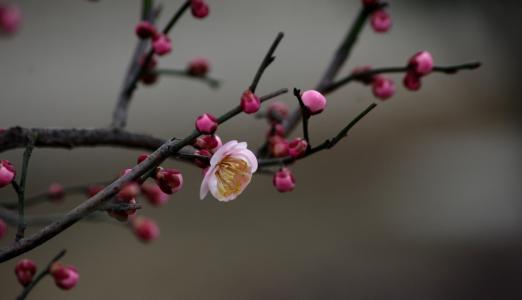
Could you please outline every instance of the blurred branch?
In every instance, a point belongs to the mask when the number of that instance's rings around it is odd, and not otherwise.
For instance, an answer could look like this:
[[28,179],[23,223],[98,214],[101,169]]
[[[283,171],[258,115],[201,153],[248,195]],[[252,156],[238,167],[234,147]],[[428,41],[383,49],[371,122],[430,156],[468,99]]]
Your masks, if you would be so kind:
[[[45,226],[53,222],[58,220],[64,216],[60,213],[53,213],[55,214],[27,215],[25,217],[25,222],[27,226],[34,226],[36,227]],[[16,213],[11,210],[0,207],[0,216],[4,221],[13,226],[17,226],[19,218]],[[91,222],[108,222],[112,223],[112,219],[104,215],[106,211],[103,209],[99,209],[98,212],[86,216],[83,220]],[[125,206],[116,205],[108,208],[115,210],[142,209],[141,205],[135,204],[129,204]]]
[[[75,194],[81,194],[86,192],[89,186],[98,185],[103,186],[111,182],[99,182],[101,183],[96,183],[88,185],[81,185],[65,187],[63,190],[66,195]],[[49,192],[44,192],[25,199],[25,208],[49,201]],[[17,207],[17,203],[15,200],[10,202],[0,203],[0,207],[1,206],[8,209],[13,209]]]
[[[409,71],[407,65],[402,67],[393,67],[379,68],[373,69],[355,74],[348,75],[348,76],[333,83],[325,88],[324,91],[326,94],[332,92],[354,80],[362,80],[370,78],[375,75],[379,74],[392,73],[404,73]],[[470,63],[462,64],[450,66],[436,66],[433,68],[433,72],[443,73],[448,74],[455,74],[463,70],[475,70],[481,66],[481,62],[474,62]]]
[[[356,42],[368,18],[373,12],[386,6],[387,6],[387,3],[380,3],[373,6],[368,6],[362,5],[355,20],[349,29],[345,38],[341,42],[331,61],[327,67],[324,74],[320,80],[316,88],[319,92],[324,93],[324,89],[333,81],[349,57]],[[300,108],[297,108],[284,119],[282,123],[286,134],[289,134],[296,126],[302,116]],[[268,144],[265,142],[257,151],[259,157],[265,157],[268,153]]]
[[19,183],[15,180],[12,181],[12,185],[17,194],[18,198],[17,209],[18,207],[18,213],[17,232],[15,238],[16,242],[23,238],[25,233],[26,225],[24,216],[25,214],[25,192],[27,175],[28,171],[29,163],[34,147],[35,140],[37,133],[31,132],[32,133],[28,136],[26,148],[23,154],[23,161],[21,177]]
[[41,280],[44,277],[50,273],[52,265],[63,257],[66,253],[66,249],[63,249],[49,262],[45,269],[41,271],[29,285],[25,287],[24,288],[21,294],[15,299],[20,300],[26,299],[27,296],[31,291]]
[[[133,66],[129,71],[116,105],[113,115],[112,127],[119,129],[124,128],[126,124],[129,105],[140,78],[144,73],[146,69],[153,57],[154,53],[152,48],[149,49],[143,61],[141,61],[146,51],[145,50],[148,44],[147,41],[140,40],[140,43],[145,43],[145,47],[138,44],[140,48],[139,56],[133,58],[134,62],[130,64]],[[186,0],[184,3],[173,16],[162,31],[166,36],[173,27],[190,6],[191,2],[190,0]]]

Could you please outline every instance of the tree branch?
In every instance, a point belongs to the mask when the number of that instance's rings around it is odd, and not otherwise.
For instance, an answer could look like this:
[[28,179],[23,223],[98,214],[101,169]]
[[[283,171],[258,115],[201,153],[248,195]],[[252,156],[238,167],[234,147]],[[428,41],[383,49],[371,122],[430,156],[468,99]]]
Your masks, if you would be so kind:
[[279,32],[271,46],[266,54],[259,67],[249,88],[249,90],[254,94],[256,90],[259,82],[263,74],[266,69],[275,59],[274,52],[284,36],[284,32]]
[[[129,93],[129,89],[141,68],[140,64],[141,60],[145,53],[151,41],[144,39],[138,39],[136,46],[127,71],[118,97],[116,109],[113,114],[113,127],[117,128],[121,128],[125,126],[125,116],[128,104],[132,95]],[[158,12],[159,14],[159,8],[155,11],[153,11],[153,0],[142,0],[141,20],[150,22],[150,23],[154,24]]]
[[321,144],[315,147],[310,149],[304,156],[298,158],[294,158],[290,156],[285,157],[281,158],[275,158],[259,159],[258,164],[260,168],[267,167],[275,165],[285,165],[290,164],[298,160],[303,159],[323,150],[330,149],[334,147],[342,138],[346,137],[349,131],[360,121],[372,110],[378,105],[373,103],[364,110],[351,121],[335,136],[331,139],[327,140]]
[[53,264],[62,258],[66,253],[66,249],[63,249],[50,261],[45,269],[41,271],[29,285],[25,287],[20,295],[15,299],[20,300],[26,299],[27,296],[31,291],[41,280],[43,278],[50,273],[51,268]]
[[15,241],[17,242],[24,237],[26,226],[24,215],[25,215],[25,196],[26,180],[28,171],[29,163],[34,146],[35,139],[36,135],[35,133],[31,133],[28,140],[23,156],[22,173],[21,172],[20,184],[15,180],[12,181],[12,185],[17,194],[18,198],[17,209],[18,207],[18,217],[17,232],[15,237]]
[[[324,89],[333,81],[349,57],[354,46],[368,18],[373,12],[386,6],[387,6],[387,3],[381,3],[370,7],[362,5],[355,20],[348,31],[347,35],[342,41],[326,69],[324,74],[317,85],[316,90],[324,94]],[[289,134],[297,125],[301,117],[301,112],[298,107],[283,120],[282,124],[286,134]],[[268,155],[268,144],[265,142],[258,150],[257,152],[260,157]]]
[[[113,115],[113,119],[112,126],[119,129],[124,128],[126,124],[129,105],[140,78],[145,73],[146,69],[153,57],[154,53],[152,48],[150,48],[143,62],[138,64],[136,71],[131,73],[128,83],[123,90],[117,102]],[[191,0],[186,0],[184,3],[173,16],[163,30],[163,34],[167,35],[173,27],[190,6]],[[140,55],[139,59],[140,61],[144,52]]]
[[[347,84],[352,81],[357,80],[363,80],[371,77],[375,75],[389,73],[404,73],[408,71],[407,65],[402,67],[389,67],[372,69],[367,71],[349,75],[329,85],[324,88],[324,93],[330,93]],[[473,62],[469,63],[449,66],[436,66],[433,68],[433,72],[449,74],[455,74],[462,70],[475,70],[481,66],[481,62]]]
[[[94,212],[110,200],[128,183],[139,179],[153,168],[157,167],[165,160],[172,155],[177,153],[186,146],[191,144],[193,140],[201,135],[198,131],[194,131],[181,140],[175,139],[170,139],[148,156],[149,157],[137,165],[128,173],[120,177],[95,195],[82,203],[64,215],[61,219],[57,220],[30,236],[8,246],[0,250],[0,263],[22,254],[42,244],[68,228],[83,218]],[[243,112],[240,105],[221,116],[218,120],[222,123]],[[266,101],[283,93],[287,90],[283,89],[261,97],[262,101]]]
[[[13,149],[25,147],[32,132],[37,134],[35,141],[35,147],[72,149],[79,147],[87,147],[110,146],[138,149],[149,151],[154,151],[166,141],[163,139],[144,134],[134,133],[122,130],[109,129],[105,128],[80,129],[72,128],[26,128],[18,127],[12,127],[0,134],[0,152]],[[191,160],[198,157],[194,156],[195,148],[188,146],[179,151],[175,156],[186,160]]]
[[294,88],[294,95],[297,99],[299,103],[303,124],[303,136],[307,143],[307,152],[311,149],[311,145],[309,135],[309,128],[308,123],[310,116],[310,114],[303,101],[301,97],[301,92],[298,88]]

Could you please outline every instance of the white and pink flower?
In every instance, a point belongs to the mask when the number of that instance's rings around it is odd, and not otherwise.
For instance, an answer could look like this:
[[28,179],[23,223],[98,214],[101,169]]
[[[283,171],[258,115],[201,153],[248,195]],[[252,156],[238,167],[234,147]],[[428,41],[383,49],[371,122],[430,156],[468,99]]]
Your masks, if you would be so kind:
[[242,193],[250,182],[253,174],[257,170],[258,164],[256,156],[247,147],[247,143],[233,140],[226,143],[215,152],[210,161],[210,166],[206,172],[200,188],[200,198],[204,199],[209,191],[217,200],[225,202],[233,200]]

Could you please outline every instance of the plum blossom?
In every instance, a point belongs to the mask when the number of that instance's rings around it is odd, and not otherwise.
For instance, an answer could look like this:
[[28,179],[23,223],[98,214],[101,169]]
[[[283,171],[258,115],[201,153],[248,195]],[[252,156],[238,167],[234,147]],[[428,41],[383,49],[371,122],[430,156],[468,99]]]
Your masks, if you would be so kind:
[[215,152],[210,161],[210,166],[206,172],[200,188],[200,198],[203,200],[209,191],[218,201],[227,202],[233,200],[242,193],[250,182],[253,174],[257,170],[258,164],[256,156],[248,149],[246,142],[239,142],[233,140],[226,143]]

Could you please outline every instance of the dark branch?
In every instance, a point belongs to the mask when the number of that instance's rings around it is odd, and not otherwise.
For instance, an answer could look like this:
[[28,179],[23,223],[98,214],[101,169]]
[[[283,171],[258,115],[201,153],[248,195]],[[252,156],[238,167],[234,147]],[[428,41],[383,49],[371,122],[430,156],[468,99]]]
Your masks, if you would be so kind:
[[335,136],[331,139],[324,142],[316,147],[313,148],[309,151],[302,157],[296,159],[290,156],[281,158],[277,158],[259,159],[258,162],[260,168],[265,167],[276,165],[286,165],[314,154],[320,151],[333,148],[342,138],[346,137],[349,131],[360,121],[372,110],[378,105],[374,103],[369,106],[357,116]]
[[[193,140],[200,136],[200,132],[194,131],[183,139],[171,139],[166,142],[139,164],[132,168],[130,172],[120,177],[95,195],[74,208],[63,216],[61,219],[57,220],[30,236],[8,246],[0,250],[0,263],[15,257],[31,250],[49,240],[61,232],[65,230],[80,220],[96,211],[99,207],[111,200],[127,183],[138,180],[144,175],[150,172],[151,169],[155,168],[169,157],[177,153],[186,146],[191,144]],[[242,112],[240,105],[226,113],[219,118],[221,124],[226,121]],[[285,90],[281,90],[262,97],[260,98],[264,101],[277,96],[285,92]]]
[[21,294],[15,299],[20,300],[26,299],[27,296],[31,291],[41,280],[43,278],[50,273],[51,268],[53,264],[62,258],[66,253],[66,249],[63,249],[50,261],[45,269],[41,271],[29,285],[25,287]]
[[[375,75],[379,74],[392,73],[404,73],[408,71],[407,65],[402,67],[389,67],[372,69],[368,71],[349,75],[339,80],[324,88],[324,93],[330,93],[347,84],[352,81],[357,80],[364,80],[370,78]],[[448,74],[455,74],[462,70],[475,70],[481,66],[481,62],[473,62],[464,64],[449,66],[436,66],[433,68],[433,72],[443,73]]]
[[28,138],[28,142],[25,150],[23,154],[23,160],[21,177],[19,183],[13,180],[12,185],[17,194],[18,198],[17,209],[18,207],[18,217],[17,232],[15,238],[16,242],[23,238],[25,232],[26,226],[25,217],[25,196],[26,182],[29,164],[30,159],[34,148],[34,144],[36,136],[36,133],[31,133]]
[[253,93],[255,93],[256,89],[261,78],[263,74],[266,69],[275,59],[274,53],[277,47],[284,36],[284,32],[279,32],[276,38],[269,49],[264,58],[258,70],[255,75],[255,76],[249,88],[249,90]]
[[[136,78],[141,69],[140,63],[151,41],[144,39],[139,39],[137,43],[127,71],[119,94],[116,107],[113,116],[113,127],[118,128],[122,128],[125,126],[126,118],[126,111],[130,100],[131,94],[129,94],[129,88],[133,83],[134,78]],[[155,11],[153,11],[153,0],[142,0],[142,7],[141,20],[145,20],[151,23],[155,23],[156,16],[159,12],[159,8]]]
[[[140,63],[145,51],[141,52],[137,62],[135,71],[129,72],[130,75],[127,83],[122,90],[122,92],[117,102],[113,115],[113,120],[112,127],[121,129],[125,127],[127,119],[129,105],[140,78],[143,75],[152,59],[154,54],[152,48],[148,50],[148,51],[142,63]],[[163,34],[168,34],[173,27],[190,6],[191,0],[184,1],[184,3],[173,16],[163,30]],[[145,47],[147,47],[146,43]]]
[[301,92],[298,88],[294,88],[294,95],[297,99],[299,103],[302,116],[303,126],[303,136],[307,143],[307,151],[311,150],[311,145],[309,135],[309,128],[308,123],[310,116],[310,114],[301,97]]
[[[25,147],[28,143],[28,139],[33,132],[37,134],[35,141],[35,147],[58,148],[62,148],[71,149],[79,147],[88,147],[111,146],[153,151],[163,144],[166,140],[144,134],[132,133],[127,131],[102,128],[86,129],[82,129],[68,128],[64,129],[60,128],[33,128],[13,127],[0,134],[0,152],[17,148]],[[177,152],[176,156],[185,159],[192,159],[195,150],[189,146]]]
[[337,50],[319,83],[316,90],[321,90],[333,81],[349,57],[354,46],[369,16],[375,11],[387,5],[388,4],[384,3],[369,7],[364,5],[360,8],[358,15],[347,34],[347,35]]
[[[363,5],[360,9],[356,19],[351,26],[346,36],[340,44],[331,61],[327,67],[324,74],[317,85],[316,90],[324,94],[324,89],[333,81],[349,57],[354,46],[369,16],[375,11],[386,6],[386,3],[380,3],[380,4],[370,7]],[[284,129],[287,135],[296,127],[301,117],[300,109],[298,108],[293,111],[282,123]],[[268,153],[268,144],[265,142],[258,150],[258,156],[266,156]]]

